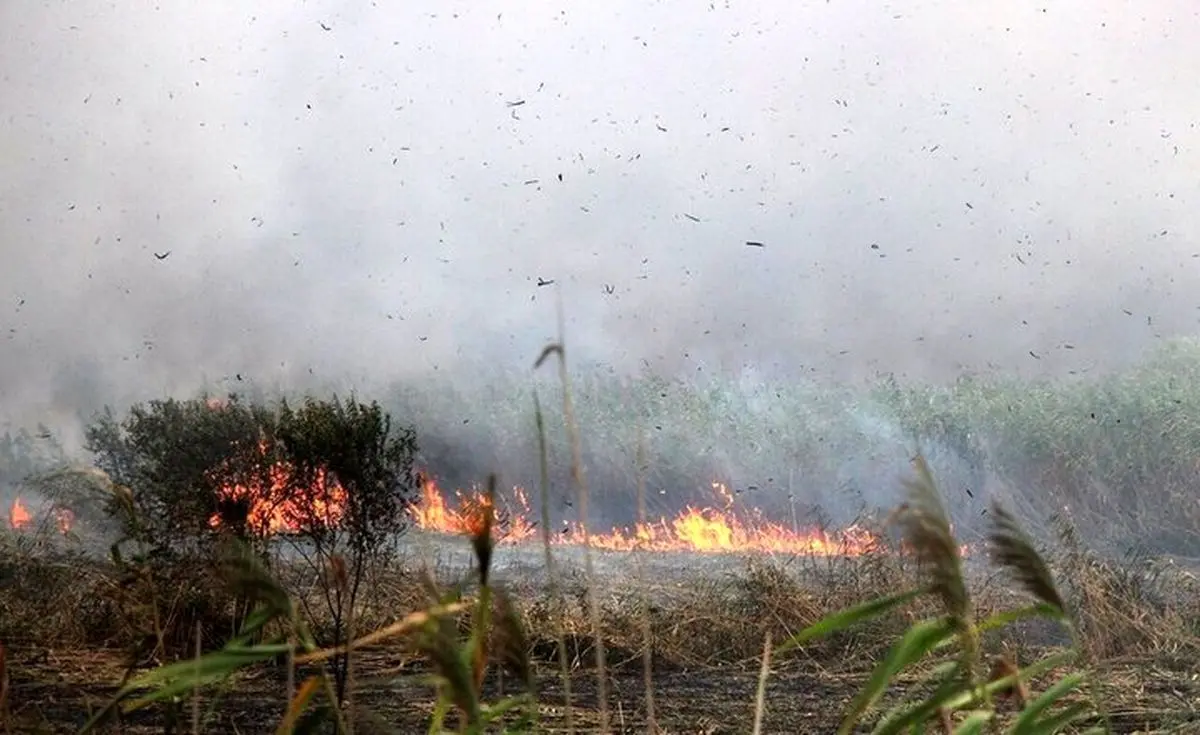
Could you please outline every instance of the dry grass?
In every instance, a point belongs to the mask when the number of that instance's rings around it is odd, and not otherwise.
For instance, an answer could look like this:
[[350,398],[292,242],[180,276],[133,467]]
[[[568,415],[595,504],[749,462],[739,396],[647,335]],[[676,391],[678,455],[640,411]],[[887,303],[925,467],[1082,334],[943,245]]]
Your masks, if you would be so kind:
[[[646,648],[652,655],[657,724],[661,732],[741,732],[752,727],[764,640],[784,641],[833,611],[909,585],[919,577],[911,559],[882,552],[851,560],[749,557],[728,574],[663,578],[632,585],[627,579],[598,579],[594,591],[598,607],[593,616],[584,575],[562,564],[556,598],[546,594],[545,580],[534,575],[509,579],[509,596],[525,624],[543,728],[565,725],[556,628],[562,622],[573,696],[573,727],[596,732],[602,722],[595,682],[593,621],[598,619],[607,651],[611,730],[627,732],[648,727],[643,681]],[[139,607],[124,590],[120,570],[111,565],[16,544],[11,533],[5,539],[5,566],[0,601],[0,632],[8,657],[10,725],[24,731],[65,732],[111,694],[131,662],[148,667],[145,598]],[[1200,647],[1200,584],[1190,572],[1166,561],[1116,565],[1068,547],[1050,566],[1079,622],[1080,643],[1101,674],[1097,683],[1117,732],[1167,732],[1200,719],[1200,684],[1192,673]],[[932,599],[770,659],[770,678],[763,683],[763,732],[784,732],[792,719],[830,732],[872,665],[915,619],[935,612],[939,603]],[[427,726],[432,695],[420,678],[431,671],[419,646],[392,641],[366,649],[358,655],[355,698],[364,724],[384,717],[399,732]],[[197,621],[208,649],[227,639],[233,611],[221,605],[208,572],[189,566],[161,576],[156,596],[164,610],[173,607],[161,660],[186,659],[193,654]],[[206,732],[237,723],[241,732],[270,731],[286,707],[285,665],[266,662],[238,674]],[[412,560],[377,571],[370,597],[356,615],[361,630],[382,628],[429,604]],[[985,634],[979,644],[987,656],[1008,653],[1023,662],[1067,642],[1062,632],[1038,620],[1003,638]],[[967,575],[977,617],[1013,606],[1015,594],[997,578]],[[141,714],[124,724],[127,731],[163,732],[165,713],[160,709]],[[493,671],[483,685],[488,697],[520,688],[512,676]],[[282,564],[278,569],[293,595],[315,594],[298,571]],[[405,691],[410,703],[398,709],[387,700]],[[444,585],[459,572],[443,568],[435,574]],[[469,614],[457,621],[460,632],[470,629]],[[310,621],[319,639],[322,620]]]

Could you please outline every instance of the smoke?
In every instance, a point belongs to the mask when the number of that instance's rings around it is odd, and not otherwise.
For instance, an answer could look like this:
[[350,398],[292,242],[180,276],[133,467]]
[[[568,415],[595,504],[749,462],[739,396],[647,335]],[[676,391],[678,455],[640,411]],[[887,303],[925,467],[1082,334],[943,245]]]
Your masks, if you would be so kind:
[[981,7],[930,1],[891,8],[872,3],[528,3],[495,12],[476,3],[358,4],[324,0],[301,5],[234,2],[7,4],[0,9],[4,174],[0,181],[0,414],[19,425],[41,420],[65,428],[101,404],[240,387],[239,377],[290,386],[486,381],[493,372],[523,372],[556,329],[556,298],[563,300],[571,357],[628,373],[646,368],[667,375],[758,374],[838,382],[864,380],[883,370],[924,380],[989,369],[1035,375],[1103,370],[1130,361],[1159,339],[1195,332],[1195,245],[1200,151],[1189,69],[1200,26],[1183,0],[1134,7],[1113,0]]

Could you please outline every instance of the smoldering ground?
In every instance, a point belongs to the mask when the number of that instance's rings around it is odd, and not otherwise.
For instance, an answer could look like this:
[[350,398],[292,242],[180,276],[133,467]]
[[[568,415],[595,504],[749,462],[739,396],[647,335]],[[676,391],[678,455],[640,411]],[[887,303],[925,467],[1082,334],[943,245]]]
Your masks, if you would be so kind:
[[[497,12],[467,2],[364,6],[326,1],[295,8],[252,3],[5,6],[0,61],[5,153],[0,212],[4,252],[0,276],[0,406],[16,426],[43,420],[77,441],[79,418],[102,405],[210,389],[239,391],[246,380],[289,389],[448,385],[483,394],[490,383],[525,379],[533,358],[555,332],[555,298],[563,299],[571,358],[628,374],[735,376],[747,370],[779,381],[860,382],[887,371],[914,380],[945,380],[967,370],[1032,376],[1095,372],[1126,364],[1162,339],[1194,331],[1197,130],[1185,70],[1200,29],[1181,1],[1131,9],[1115,1],[970,9],[930,1],[890,10],[871,3],[604,3],[585,8],[538,2]],[[473,424],[447,415],[430,438],[463,456],[504,455],[480,411]],[[507,464],[527,462],[523,443]]]

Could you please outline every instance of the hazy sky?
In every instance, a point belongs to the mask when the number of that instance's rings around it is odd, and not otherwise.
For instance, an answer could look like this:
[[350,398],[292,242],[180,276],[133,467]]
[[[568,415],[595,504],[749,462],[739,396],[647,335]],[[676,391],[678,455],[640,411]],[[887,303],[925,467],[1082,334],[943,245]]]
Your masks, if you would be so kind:
[[238,372],[271,379],[316,375],[386,380],[451,369],[463,353],[523,369],[555,330],[555,290],[561,289],[570,339],[579,351],[626,369],[646,361],[663,371],[766,369],[858,378],[884,369],[922,378],[952,376],[960,367],[1062,373],[1126,361],[1164,337],[1194,332],[1200,312],[1200,137],[1195,75],[1200,65],[1200,19],[1191,0],[978,3],[778,2],[403,3],[163,2],[13,2],[0,6],[0,407],[18,417],[108,396],[184,391]]

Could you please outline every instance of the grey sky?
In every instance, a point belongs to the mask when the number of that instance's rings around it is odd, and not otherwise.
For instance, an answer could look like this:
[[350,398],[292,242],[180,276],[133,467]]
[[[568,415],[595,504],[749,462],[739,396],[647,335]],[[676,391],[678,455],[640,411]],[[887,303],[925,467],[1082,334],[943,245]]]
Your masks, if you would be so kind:
[[0,5],[0,406],[23,421],[81,400],[182,391],[235,372],[294,381],[313,373],[353,381],[409,377],[451,368],[464,352],[523,369],[555,329],[554,290],[561,287],[571,341],[585,354],[627,369],[646,361],[664,371],[737,370],[745,365],[853,379],[881,371],[942,378],[966,368],[1062,373],[1123,362],[1163,337],[1193,332],[1198,319],[1200,111],[1194,80],[1200,53],[1200,21],[1191,2],[1019,2],[1006,4],[833,2],[357,3],[169,2],[74,2]]

